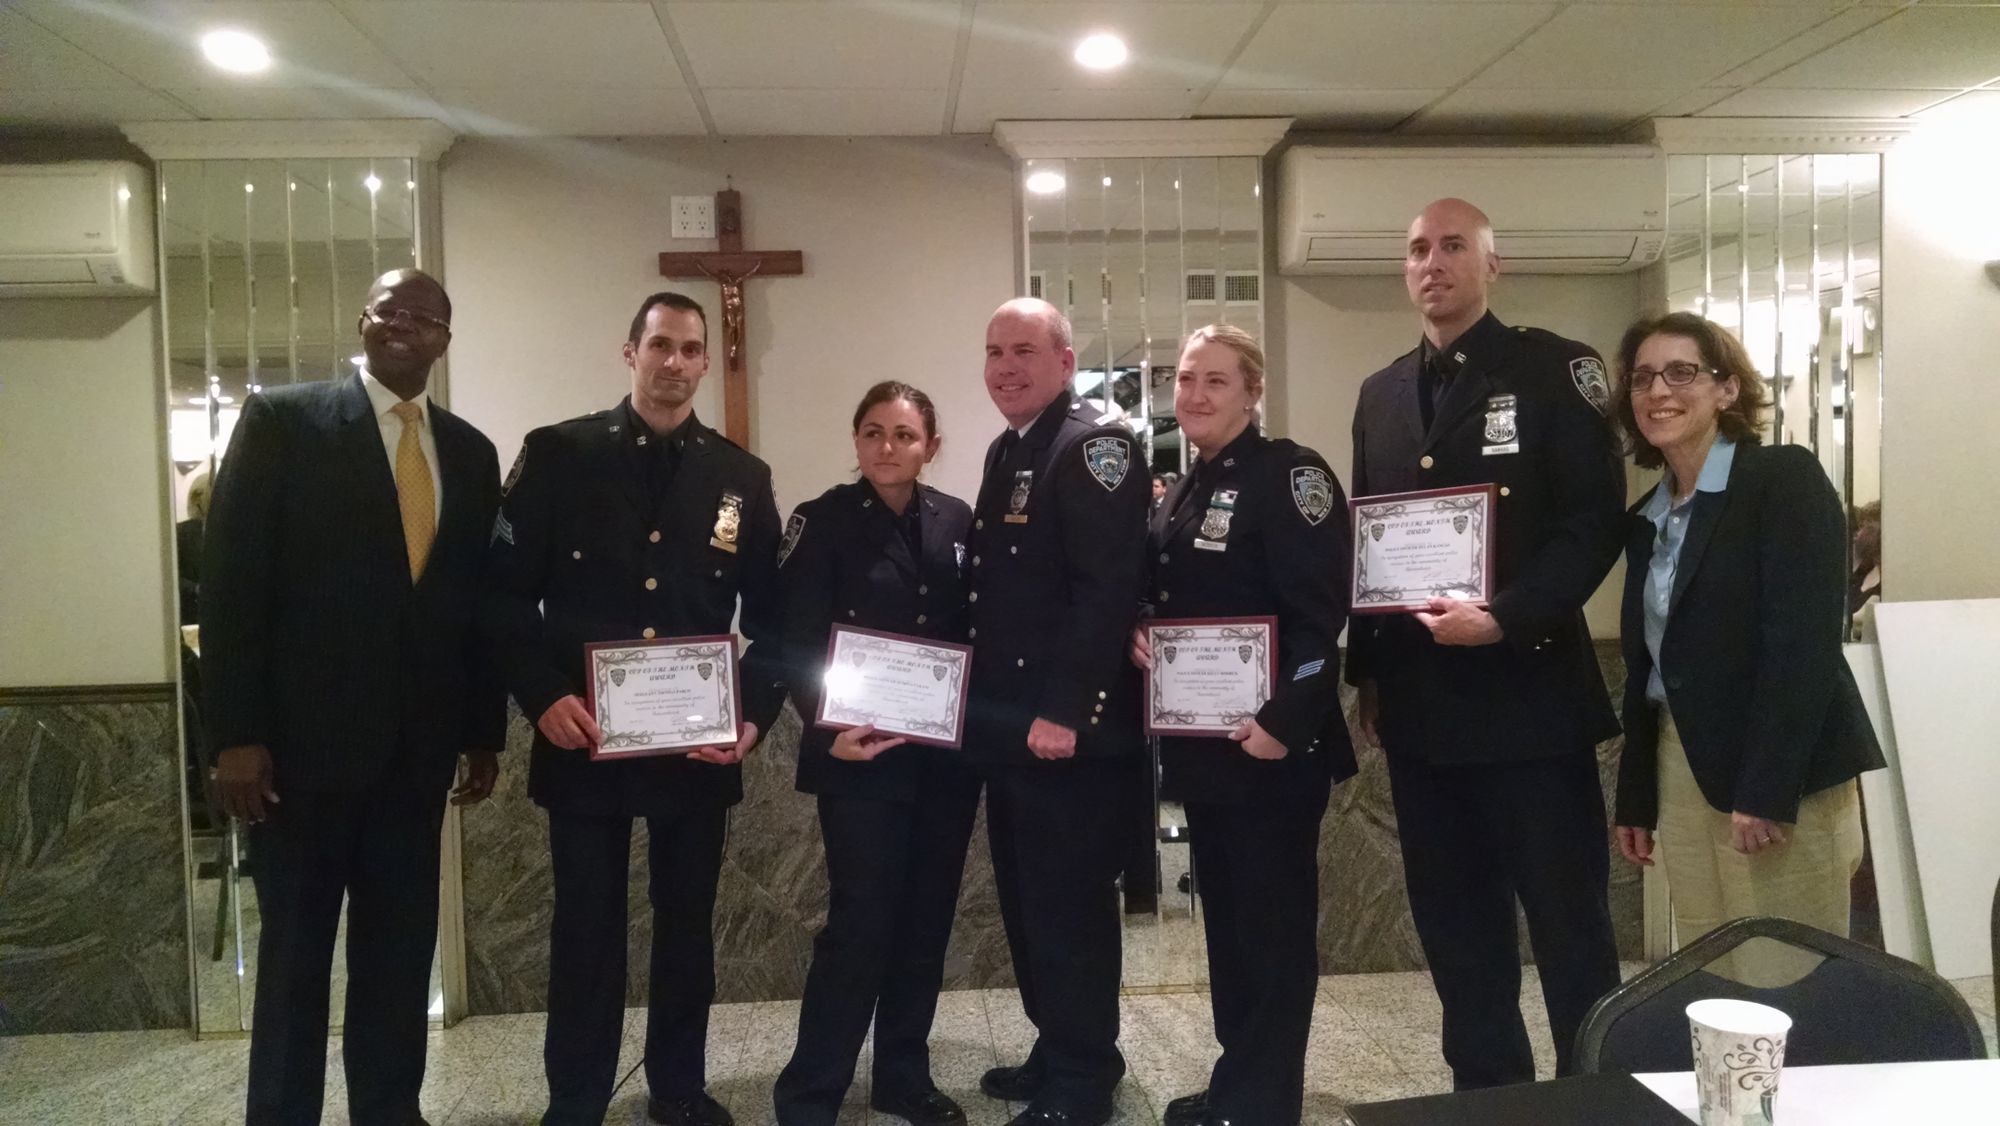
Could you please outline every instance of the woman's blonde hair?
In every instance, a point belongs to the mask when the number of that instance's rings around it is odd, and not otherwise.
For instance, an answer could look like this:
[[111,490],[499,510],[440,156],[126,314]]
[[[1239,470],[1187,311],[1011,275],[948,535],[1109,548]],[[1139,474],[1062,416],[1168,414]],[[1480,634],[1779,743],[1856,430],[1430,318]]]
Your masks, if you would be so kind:
[[1254,396],[1262,394],[1265,368],[1265,354],[1256,338],[1240,327],[1228,324],[1211,324],[1195,330],[1183,346],[1183,351],[1199,343],[1217,343],[1237,353],[1240,367],[1245,376],[1247,391]]

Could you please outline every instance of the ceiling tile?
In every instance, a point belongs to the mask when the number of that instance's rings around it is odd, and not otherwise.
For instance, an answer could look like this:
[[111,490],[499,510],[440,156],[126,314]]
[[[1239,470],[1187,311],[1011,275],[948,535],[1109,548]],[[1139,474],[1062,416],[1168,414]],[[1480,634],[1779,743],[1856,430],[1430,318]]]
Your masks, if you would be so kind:
[[1743,63],[1825,18],[1832,10],[1830,5],[1809,8],[1736,5],[1648,5],[1642,6],[1587,5],[1570,7],[1540,28],[1471,82],[1477,88],[1686,90]]
[[1225,88],[1216,90],[1197,109],[1203,116],[1291,116],[1303,127],[1327,129],[1377,130],[1388,129],[1446,93],[1445,89],[1423,90],[1254,90]]
[[954,131],[961,133],[988,132],[996,120],[1133,119],[1180,119],[1193,114],[1202,93],[1195,89],[1151,90],[964,89],[958,100]]
[[[58,3],[53,0],[17,0],[16,6],[43,26],[142,84],[158,89],[221,82],[244,86],[330,87],[366,85],[407,86],[411,78],[331,5],[293,0],[215,0],[211,2],[171,0],[135,5]],[[256,75],[227,75],[203,60],[197,41],[202,33],[219,28],[238,28],[264,39],[274,59],[269,71]]]
[[[962,87],[1002,90],[1161,90],[1204,87],[1211,84],[1260,9],[1244,4],[1049,3],[982,2],[976,7]],[[1073,62],[1072,49],[1083,36],[1100,31],[1116,32],[1126,40],[1132,54],[1126,66],[1110,72],[1088,72]]]
[[443,112],[437,101],[419,89],[374,87],[362,89],[246,88],[231,86],[209,86],[165,91],[206,119],[399,119],[440,117]]
[[705,87],[798,89],[942,89],[949,85],[960,16],[959,6],[927,0],[838,4],[804,0],[764,3],[711,2],[670,3],[668,10],[699,82]]
[[1909,115],[1951,97],[1956,91],[1924,90],[1830,90],[1775,88],[1756,88],[1739,92],[1699,112],[1698,116],[1734,117],[1753,116],[1795,117],[1900,117]]
[[700,135],[707,132],[687,90],[612,86],[554,87],[527,88],[512,86],[501,88],[438,88],[437,94],[449,121],[468,134],[495,136],[605,136]]
[[1460,90],[1403,127],[1404,131],[1433,133],[1485,131],[1602,133],[1615,130],[1649,114],[1680,92],[1671,90],[1585,89],[1573,90]]
[[1462,82],[1557,9],[1553,4],[1494,3],[1471,5],[1431,3],[1285,4],[1274,10],[1222,80],[1225,88],[1257,89],[1344,88],[1381,90],[1450,87]]
[[194,117],[185,108],[158,94],[134,86],[126,90],[88,89],[69,89],[9,90],[0,100],[0,124],[75,125],[115,124],[123,122],[149,120],[185,120]]
[[91,89],[134,91],[142,87],[14,10],[0,9],[0,90]]
[[1938,7],[1923,6],[1902,11],[1855,36],[1771,77],[1762,85],[1791,88],[1858,89],[1968,88],[2000,77],[2000,6]]
[[844,90],[831,94],[824,90],[738,89],[704,87],[704,96],[717,132],[726,136],[762,135],[797,136],[923,135],[940,133],[943,123],[946,90]]
[[1855,6],[1842,11],[1728,72],[1715,77],[1709,84],[1716,87],[1748,87],[1779,71],[1845,40],[1893,15],[1893,8],[1874,6]]
[[344,5],[420,82],[436,86],[494,88],[520,86],[663,88],[683,85],[668,43],[650,6],[645,4],[520,2],[516,0],[365,0]]
[[1738,92],[1735,87],[1702,87],[1676,96],[1652,111],[1654,117],[1673,117],[1695,115],[1712,105]]

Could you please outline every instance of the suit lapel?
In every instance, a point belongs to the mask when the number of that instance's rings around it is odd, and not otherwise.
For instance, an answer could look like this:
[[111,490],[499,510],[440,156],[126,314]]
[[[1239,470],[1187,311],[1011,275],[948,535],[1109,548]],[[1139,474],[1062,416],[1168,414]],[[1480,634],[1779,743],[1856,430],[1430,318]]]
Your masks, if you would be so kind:
[[358,374],[344,381],[337,395],[337,446],[354,471],[363,499],[363,509],[373,521],[373,537],[403,562],[403,573],[407,576],[407,547],[404,540],[394,474],[384,448],[380,424],[375,416],[371,402]]
[[[913,557],[898,524],[900,519],[870,486],[865,486],[864,503],[871,515],[865,516],[871,531],[884,553],[908,579],[917,580],[920,574],[918,561]],[[920,491],[913,493],[910,504],[923,504]],[[926,536],[933,521],[924,521],[921,526]]]
[[1401,363],[1392,387],[1392,411],[1397,424],[1403,429],[1411,448],[1419,448],[1424,444],[1425,438],[1420,407],[1417,399],[1418,389],[1417,370],[1421,360],[1421,349]]
[[[1423,449],[1430,450],[1466,416],[1476,411],[1495,390],[1487,373],[1498,353],[1494,338],[1508,330],[1492,313],[1488,313],[1448,346],[1451,351],[1466,356],[1463,366],[1451,382],[1438,406],[1432,425],[1423,442]],[[1417,363],[1421,363],[1422,348],[1418,349]]]
[[1195,516],[1198,509],[1202,507],[1189,495],[1196,486],[1195,471],[1191,472],[1177,482],[1163,503],[1163,509],[1166,514],[1163,534],[1160,541],[1164,544],[1171,541]]
[[1721,493],[1697,492],[1692,502],[1688,528],[1676,563],[1669,615],[1679,604],[1685,588],[1700,564],[1704,553],[1727,506],[1732,489],[1726,489]]
[[604,419],[603,448],[600,452],[600,476],[612,480],[632,511],[648,519],[654,514],[648,513],[641,473],[636,470],[631,455],[635,438],[628,430],[631,423],[622,400]]

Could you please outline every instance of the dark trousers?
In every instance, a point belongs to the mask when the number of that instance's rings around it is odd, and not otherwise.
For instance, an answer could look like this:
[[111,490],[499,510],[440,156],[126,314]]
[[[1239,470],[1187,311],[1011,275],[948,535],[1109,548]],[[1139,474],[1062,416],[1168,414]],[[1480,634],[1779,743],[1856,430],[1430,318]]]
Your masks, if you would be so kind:
[[1041,1077],[1036,1105],[1080,1114],[1108,1109],[1126,1065],[1117,1047],[1122,930],[1115,882],[1124,861],[1124,820],[1117,814],[1137,782],[1143,760],[1131,756],[993,767],[987,774],[987,819],[999,904],[1025,1013],[1039,1034],[1026,1066]]
[[1317,923],[1319,835],[1330,792],[1322,782],[1272,800],[1229,805],[1201,802],[1186,803],[1194,868],[1204,911],[1215,1035],[1223,1050],[1211,1074],[1207,1100],[1215,1116],[1231,1121],[1281,1126],[1300,1122],[1309,1031],[1318,985]]
[[1514,906],[1517,895],[1524,910],[1557,1055],[1557,1074],[1569,1075],[1577,1032],[1589,1008],[1621,980],[1606,895],[1609,869],[1607,828],[1595,757],[1586,751],[1543,759],[1505,763],[1432,765],[1391,754],[1388,761],[1412,913],[1443,1009],[1443,1053],[1459,1090],[1534,1080],[1532,1050],[1519,1008],[1520,964]]
[[872,1083],[877,1096],[910,1097],[932,1089],[928,1045],[978,797],[977,780],[969,776],[950,785],[922,789],[913,803],[824,794],[817,799],[830,887],[827,922],[814,939],[814,955],[804,988],[794,1054],[777,1079],[773,1096],[780,1126],[834,1126],[872,1018],[875,1029]]
[[250,833],[260,927],[246,1110],[247,1124],[319,1124],[323,1102],[329,1015],[329,975],[344,893],[347,900],[344,1060],[350,1118],[356,1125],[415,1121],[426,1061],[430,982],[438,919],[440,832],[446,795],[397,773],[361,792],[337,793],[287,789]]
[[[601,1123],[612,1095],[622,1036],[627,980],[627,900],[632,818],[620,816],[599,817],[550,811],[549,828],[555,890],[544,1061],[551,1099],[544,1123]],[[727,825],[727,808],[707,807],[647,818],[653,924],[645,1066],[648,1085],[655,1098],[678,1098],[705,1090],[705,1037],[715,988],[713,910]]]

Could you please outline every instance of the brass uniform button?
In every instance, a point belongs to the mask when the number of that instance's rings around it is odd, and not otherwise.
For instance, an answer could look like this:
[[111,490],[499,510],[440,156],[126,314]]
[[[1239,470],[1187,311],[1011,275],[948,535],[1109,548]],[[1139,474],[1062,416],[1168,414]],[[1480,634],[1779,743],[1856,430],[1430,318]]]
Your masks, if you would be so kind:
[[580,550],[572,551],[572,558],[575,560],[580,560],[583,556]]
[[656,635],[656,631],[651,627],[646,627],[642,632],[642,637],[646,639],[653,639]]
[[1511,491],[1509,487],[1503,485],[1499,490],[1499,495],[1503,497],[1511,495]]
[[968,639],[976,638],[977,634],[976,628],[968,628]]
[[645,582],[645,589],[649,591],[656,590],[658,586],[657,578],[648,578]]
[[653,530],[649,536],[649,541],[653,543],[659,543],[662,538],[661,533],[657,530]]
[[927,615],[923,614],[919,614],[916,619],[918,624],[924,624],[927,620]]
[[1427,469],[1432,468],[1434,464],[1434,458],[1429,455],[1425,455],[1420,460],[1420,467]]
[[978,592],[975,591],[968,594],[968,598],[970,602],[977,602],[979,597]]
[[1017,667],[1025,667],[1025,659],[1017,658]]

